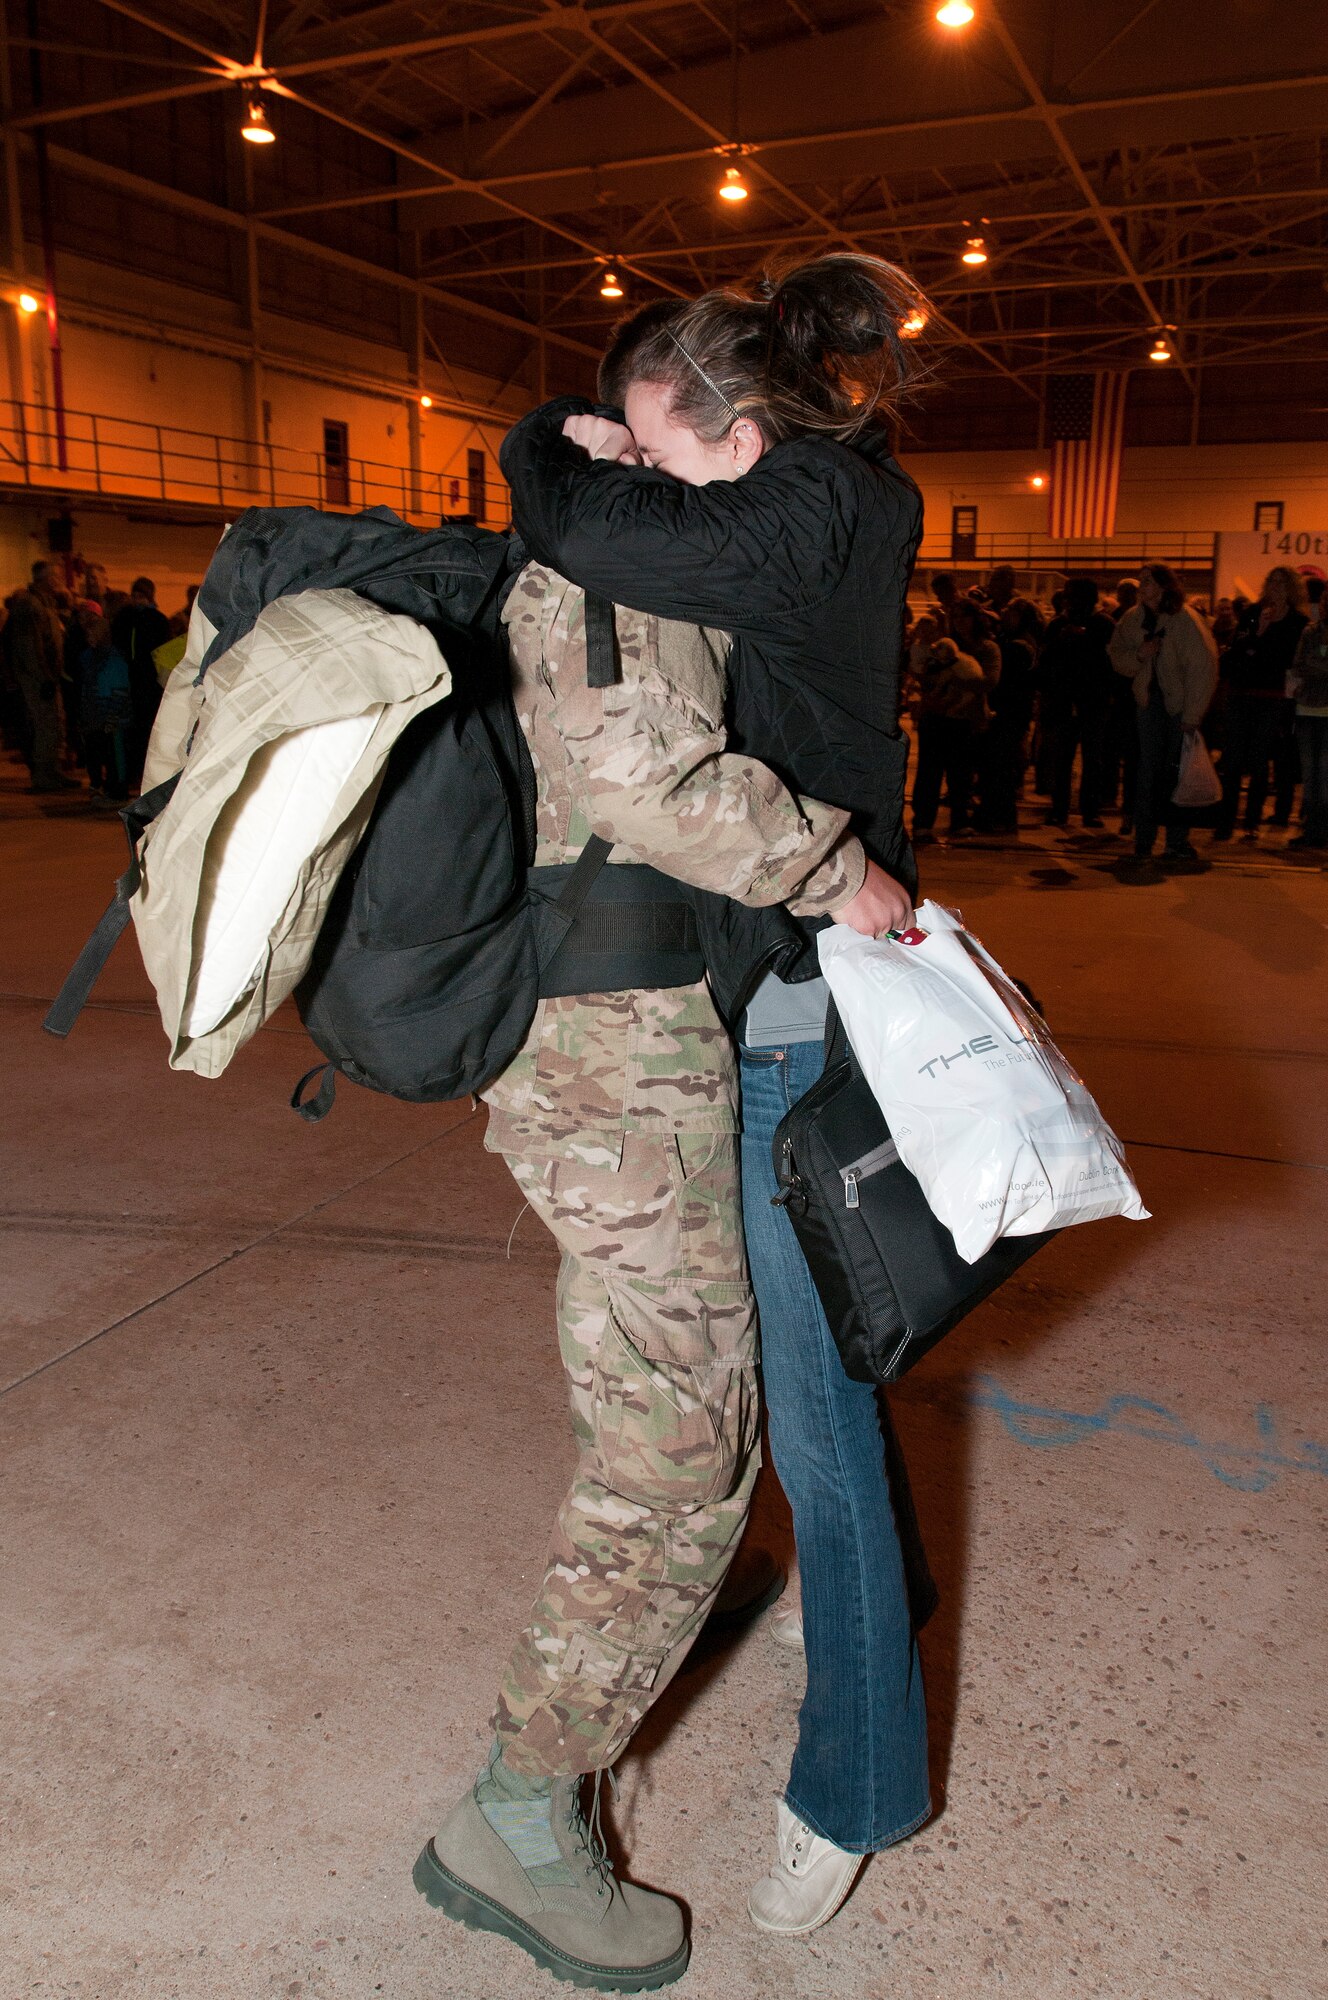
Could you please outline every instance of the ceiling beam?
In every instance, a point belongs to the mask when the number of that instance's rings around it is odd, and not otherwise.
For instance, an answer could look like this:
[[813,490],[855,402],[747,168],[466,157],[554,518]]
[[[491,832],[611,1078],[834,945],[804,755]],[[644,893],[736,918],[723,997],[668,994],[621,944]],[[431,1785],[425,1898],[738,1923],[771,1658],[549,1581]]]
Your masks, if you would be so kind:
[[[500,195],[432,163],[403,143],[353,119],[316,100],[305,97],[283,85],[281,93],[323,119],[385,148],[414,165],[438,173],[441,188],[470,193],[477,192],[509,215],[577,246],[593,261],[606,255],[606,248],[561,223],[538,216]],[[681,289],[640,269],[629,257],[622,257],[623,266],[663,290],[681,297],[686,295]]]
[[[1119,264],[1155,326],[1164,323],[1167,315],[1155,302],[1093,184],[1064,133],[1057,114],[1031,70],[1006,23],[999,7],[992,0],[987,20],[1027,94]],[[1177,366],[1191,391],[1195,387],[1192,376],[1177,348]]]
[[[924,117],[773,135],[750,141],[753,154],[765,155],[810,147],[969,132],[1026,121],[1042,122],[1032,104],[1000,110]],[[711,157],[716,150],[714,143],[589,161],[580,157],[555,165],[476,178],[475,186],[486,191],[518,186],[534,187],[584,175],[622,173],[691,163]],[[1310,86],[1328,90],[1328,72],[1313,76],[1278,79],[1273,83],[1214,86],[1089,101],[1059,108],[1064,112],[1111,115],[1133,109],[1238,96],[1272,88]],[[272,219],[429,197],[440,191],[433,182],[413,186],[382,188],[348,196],[313,200],[262,211]]]
[[[1328,187],[1295,189],[1269,194],[1159,196],[1156,200],[1102,203],[1111,215],[1167,213],[1189,210],[1218,211],[1227,208],[1259,208],[1270,202],[1311,202],[1328,212]],[[767,235],[713,238],[697,243],[677,242],[637,248],[636,255],[642,261],[731,253],[736,260],[777,246],[800,247],[824,240],[824,230],[813,234],[784,231]],[[521,262],[455,267],[442,258],[425,267],[458,281],[573,267],[579,259],[544,257]],[[950,214],[917,220],[858,218],[854,226],[859,235],[911,236],[960,230],[962,218]],[[1092,212],[1085,204],[1073,208],[1027,210],[989,216],[992,227],[1092,220]],[[982,209],[992,206],[982,197]]]
[[520,334],[536,343],[542,338],[576,354],[598,360],[599,348],[442,288],[426,279],[417,279],[283,230],[198,197],[186,195],[63,147],[53,146],[48,151],[52,164],[71,174],[113,188],[147,204],[156,203],[226,229],[243,232],[252,226],[258,238],[293,253],[348,271],[376,283],[419,295],[471,318]]
[[228,66],[232,59],[193,38],[176,27],[161,20],[130,0],[98,0],[98,4],[117,14],[134,22],[165,38],[190,49],[220,67]]

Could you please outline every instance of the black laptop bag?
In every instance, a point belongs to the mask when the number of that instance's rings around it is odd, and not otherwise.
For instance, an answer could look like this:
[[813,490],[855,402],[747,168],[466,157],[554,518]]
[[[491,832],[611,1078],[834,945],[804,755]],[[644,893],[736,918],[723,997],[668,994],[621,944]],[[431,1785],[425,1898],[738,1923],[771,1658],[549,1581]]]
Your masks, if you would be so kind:
[[832,1004],[827,1025],[825,1070],[816,1084],[786,1115],[774,1135],[774,1165],[781,1192],[773,1199],[787,1210],[812,1275],[846,1372],[855,1380],[878,1384],[894,1383],[951,1329],[1059,1231],[999,1239],[972,1265],[960,1256],[950,1232],[934,1215],[916,1178],[901,1161],[883,1114],[852,1053]]

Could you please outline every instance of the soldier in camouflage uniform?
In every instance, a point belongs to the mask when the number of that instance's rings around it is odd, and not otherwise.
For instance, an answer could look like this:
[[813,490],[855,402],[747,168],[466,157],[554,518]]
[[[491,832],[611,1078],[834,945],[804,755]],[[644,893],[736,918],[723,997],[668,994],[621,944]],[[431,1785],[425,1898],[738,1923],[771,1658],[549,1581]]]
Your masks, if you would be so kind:
[[[743,1528],[759,1460],[754,1304],[746,1265],[737,1174],[738,1091],[733,1047],[705,984],[543,1000],[518,1058],[488,1090],[488,1148],[502,1153],[522,1192],[561,1246],[557,1323],[579,1453],[576,1477],[556,1520],[545,1578],[501,1683],[490,1764],[418,1861],[416,1883],[449,1913],[512,1937],[544,1964],[581,1983],[634,1992],[677,1978],[688,1956],[677,1904],[615,1879],[580,1811],[580,1775],[609,1768],[680,1664],[706,1615]],[[545,568],[527,566],[506,606],[516,703],[538,777],[536,866],[573,861],[592,832],[615,843],[611,860],[647,862],[682,881],[753,904],[784,902],[805,915],[838,910],[859,892],[867,862],[843,812],[792,796],[767,768],[724,750],[725,637],[617,608],[621,681],[607,690],[588,686],[583,593]]]

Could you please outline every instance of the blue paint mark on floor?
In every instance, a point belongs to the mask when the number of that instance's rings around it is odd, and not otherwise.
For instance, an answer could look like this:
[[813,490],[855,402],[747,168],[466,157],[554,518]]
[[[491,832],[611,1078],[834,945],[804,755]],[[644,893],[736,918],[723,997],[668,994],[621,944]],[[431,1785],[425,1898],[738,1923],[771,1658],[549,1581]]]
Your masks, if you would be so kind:
[[1306,1441],[1287,1448],[1280,1443],[1276,1416],[1271,1406],[1260,1402],[1254,1409],[1255,1438],[1245,1443],[1211,1443],[1200,1438],[1170,1409],[1149,1399],[1123,1394],[1110,1397],[1097,1412],[1075,1412],[1022,1402],[1009,1395],[992,1376],[979,1377],[971,1399],[977,1406],[997,1412],[1008,1434],[1020,1443],[1044,1450],[1072,1446],[1092,1436],[1114,1433],[1190,1451],[1223,1484],[1236,1491],[1258,1494],[1274,1485],[1284,1472],[1309,1472],[1328,1478],[1328,1445]]

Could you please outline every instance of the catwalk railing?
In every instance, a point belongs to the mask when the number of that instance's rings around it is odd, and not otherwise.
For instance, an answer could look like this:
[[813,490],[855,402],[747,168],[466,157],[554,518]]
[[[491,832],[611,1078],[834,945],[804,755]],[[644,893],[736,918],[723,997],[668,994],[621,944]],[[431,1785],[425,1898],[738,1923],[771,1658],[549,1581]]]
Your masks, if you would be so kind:
[[1123,576],[1144,563],[1160,563],[1191,575],[1214,570],[1217,538],[1212,531],[1155,529],[1127,531],[1105,539],[1064,541],[1033,532],[997,531],[979,534],[968,543],[964,555],[956,554],[948,530],[925,535],[919,554],[919,564],[929,570],[986,571],[1000,563],[1035,573],[1089,571],[1118,569]]
[[385,504],[419,526],[474,512],[492,527],[506,526],[509,516],[507,489],[495,476],[479,492],[470,485],[465,462],[466,440],[454,451],[452,462],[440,468],[412,468],[351,456],[337,462],[316,451],[95,412],[66,410],[63,415],[65,465],[61,466],[56,412],[49,405],[0,402],[0,490],[26,487],[45,494],[94,494],[110,498],[191,506],[229,515],[251,505],[308,505],[347,513]]
[[[46,404],[0,403],[0,490],[27,487],[45,494],[94,494],[108,498],[191,506],[230,515],[252,504],[309,505],[347,513],[385,504],[419,526],[473,512],[494,528],[507,525],[510,515],[507,490],[497,475],[486,480],[482,494],[471,488],[465,458],[472,430],[442,467],[411,467],[352,456],[338,462],[312,450],[102,413],[64,411],[65,466],[60,467],[56,412]],[[1214,568],[1215,536],[1210,532],[1157,529],[1092,541],[1058,541],[1036,533],[995,531],[976,535],[965,554],[956,554],[948,531],[925,536],[918,560],[924,570],[985,571],[1002,562],[1033,573],[1136,569],[1143,561],[1162,562],[1193,575]]]

